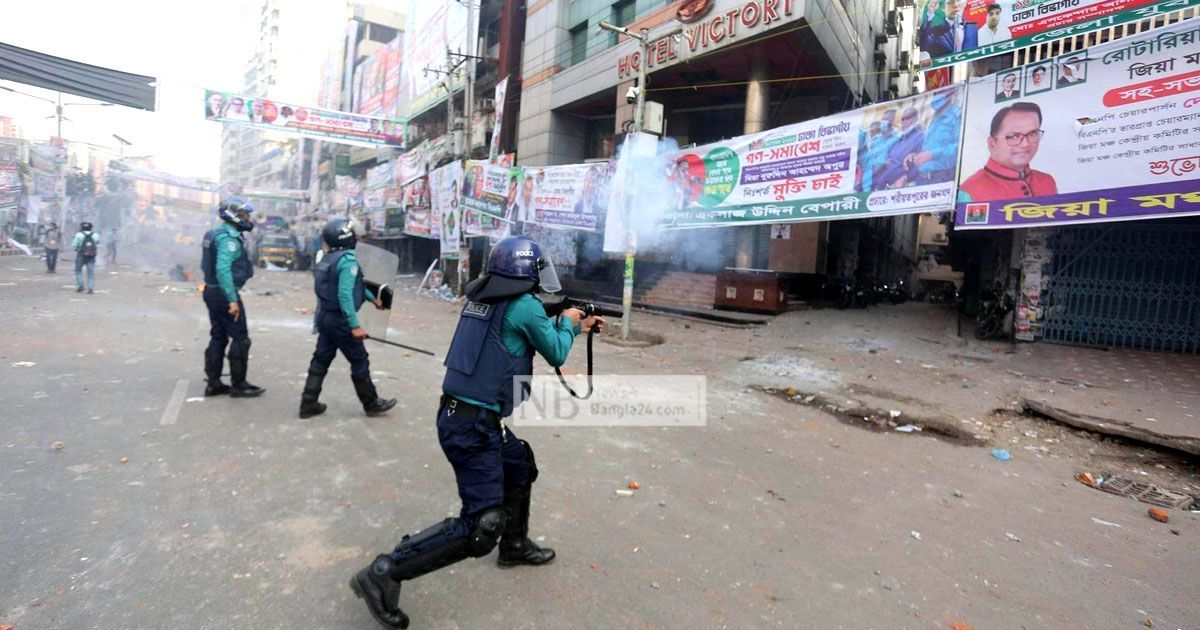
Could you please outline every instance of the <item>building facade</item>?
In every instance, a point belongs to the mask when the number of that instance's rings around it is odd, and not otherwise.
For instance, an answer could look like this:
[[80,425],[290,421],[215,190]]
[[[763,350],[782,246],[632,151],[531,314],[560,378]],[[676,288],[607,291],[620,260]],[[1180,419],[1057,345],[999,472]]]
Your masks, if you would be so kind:
[[[654,131],[682,146],[698,145],[765,130],[910,94],[914,88],[910,29],[912,8],[897,9],[893,3],[863,0],[715,0],[710,2],[651,0],[544,0],[527,6],[517,147],[519,163],[525,166],[556,165],[611,158],[633,123],[633,104],[627,96],[644,62],[647,79],[646,101],[661,104],[664,124]],[[709,228],[676,232],[650,251],[639,251],[635,288],[642,296],[653,295],[653,285],[670,275],[686,274],[693,291],[681,300],[695,307],[712,307],[717,274],[729,269],[767,270],[795,277],[795,286],[815,284],[820,276],[835,274],[873,279],[906,275],[916,261],[916,217],[792,224],[783,238],[772,238],[771,226]],[[612,288],[620,267],[598,250],[598,238],[580,237],[577,279]],[[599,27],[602,22],[648,35],[655,43],[643,54],[638,41]],[[708,246],[695,248],[697,238]]]

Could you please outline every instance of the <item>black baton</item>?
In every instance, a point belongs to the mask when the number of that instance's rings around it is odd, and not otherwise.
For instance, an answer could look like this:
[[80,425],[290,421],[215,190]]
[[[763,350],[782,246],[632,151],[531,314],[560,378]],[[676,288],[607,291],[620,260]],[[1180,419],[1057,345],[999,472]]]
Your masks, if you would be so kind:
[[430,356],[436,356],[433,352],[387,340],[368,336],[367,339],[380,343],[416,352]]

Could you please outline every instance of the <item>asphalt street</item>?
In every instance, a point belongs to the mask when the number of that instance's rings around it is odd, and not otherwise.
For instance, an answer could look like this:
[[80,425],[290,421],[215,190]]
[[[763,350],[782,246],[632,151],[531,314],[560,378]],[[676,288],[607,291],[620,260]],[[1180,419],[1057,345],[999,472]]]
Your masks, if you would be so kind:
[[[667,343],[642,350],[597,343],[597,372],[651,378],[657,374],[702,374],[708,377],[708,426],[697,428],[526,428],[519,432],[535,449],[542,474],[534,489],[531,535],[559,552],[547,568],[499,569],[492,557],[465,562],[405,585],[401,599],[416,628],[948,628],[957,621],[975,628],[1139,628],[1200,628],[1200,519],[1177,510],[1168,526],[1148,519],[1144,504],[1099,493],[1074,481],[1074,465],[1064,460],[1019,456],[1001,463],[983,447],[850,426],[825,413],[758,392],[761,376],[741,364],[748,353],[786,353],[799,341],[785,324],[750,332],[644,314],[635,325],[664,336]],[[68,260],[51,276],[34,257],[0,258],[0,622],[18,629],[209,628],[374,628],[374,622],[345,584],[350,575],[404,535],[458,512],[452,472],[439,449],[433,425],[442,371],[440,361],[455,327],[457,304],[403,290],[392,318],[393,340],[431,349],[437,358],[371,345],[372,370],[381,394],[401,398],[389,416],[364,418],[341,357],[325,382],[326,415],[301,421],[295,414],[311,347],[311,275],[260,271],[244,294],[251,335],[250,381],[268,390],[260,399],[203,398],[202,355],[209,323],[195,286],[167,281],[165,269],[99,268],[96,295],[75,294]],[[639,485],[630,498],[616,495],[632,481]],[[584,369],[577,351],[568,368]]]

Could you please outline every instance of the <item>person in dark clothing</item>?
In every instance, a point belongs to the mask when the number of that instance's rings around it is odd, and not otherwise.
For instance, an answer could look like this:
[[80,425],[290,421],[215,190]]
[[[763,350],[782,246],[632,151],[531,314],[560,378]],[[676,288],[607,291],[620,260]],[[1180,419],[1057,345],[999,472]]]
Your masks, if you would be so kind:
[[370,377],[369,355],[363,342],[368,336],[358,320],[357,311],[368,300],[382,310],[383,304],[364,284],[364,278],[356,258],[357,236],[347,219],[336,219],[326,224],[321,237],[329,251],[314,268],[314,289],[318,299],[317,328],[319,334],[302,394],[299,417],[306,418],[321,414],[327,406],[319,401],[324,379],[338,350],[350,362],[352,383],[367,415],[376,416],[385,413],[397,403],[396,399],[381,399]]
[[[210,319],[210,342],[205,353],[205,371],[208,383],[204,396],[229,395],[233,397],[257,397],[266,390],[246,382],[250,344],[244,306],[238,292],[253,275],[254,270],[246,251],[242,233],[252,230],[254,225],[251,219],[252,207],[243,201],[234,199],[220,203],[218,212],[223,222],[206,233],[203,240],[201,265],[205,283],[203,295]],[[232,386],[226,385],[220,381],[227,346]]]
[[372,616],[387,628],[407,628],[409,619],[399,606],[400,584],[470,557],[484,557],[499,545],[499,566],[543,565],[555,559],[554,550],[541,548],[529,538],[530,496],[538,472],[532,448],[501,423],[525,398],[536,352],[554,367],[565,363],[575,336],[605,323],[600,317],[586,317],[579,309],[565,309],[556,322],[550,319],[536,292],[554,293],[562,289],[552,263],[538,244],[527,237],[514,236],[499,240],[488,259],[487,273],[471,283],[447,357],[442,396],[437,415],[438,440],[454,471],[462,504],[460,515],[403,538],[391,553],[382,554],[349,580],[352,591],[364,600]]

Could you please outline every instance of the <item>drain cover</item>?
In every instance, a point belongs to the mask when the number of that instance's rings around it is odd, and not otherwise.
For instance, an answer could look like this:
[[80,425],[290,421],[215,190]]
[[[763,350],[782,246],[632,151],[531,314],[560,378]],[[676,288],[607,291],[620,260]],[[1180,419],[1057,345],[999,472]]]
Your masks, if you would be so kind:
[[1151,484],[1118,477],[1114,477],[1105,481],[1100,489],[1105,492],[1120,496],[1132,497],[1142,502],[1163,507],[1171,508],[1184,509],[1191,505],[1196,499],[1192,496],[1158,487]]

